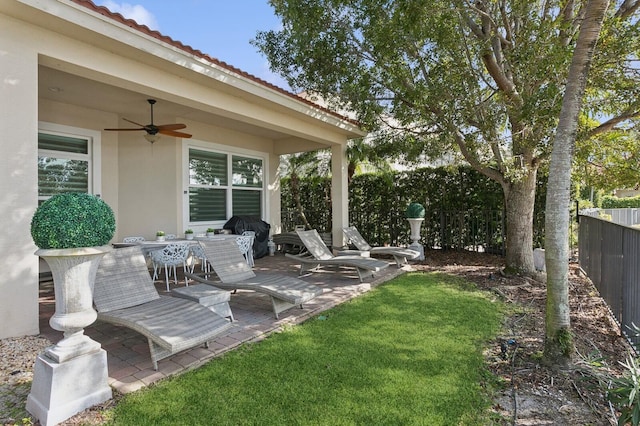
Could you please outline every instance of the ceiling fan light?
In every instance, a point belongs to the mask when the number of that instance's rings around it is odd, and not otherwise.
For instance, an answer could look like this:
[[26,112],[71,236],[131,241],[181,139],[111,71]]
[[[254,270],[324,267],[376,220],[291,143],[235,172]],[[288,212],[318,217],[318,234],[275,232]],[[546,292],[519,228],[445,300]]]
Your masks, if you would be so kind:
[[157,141],[160,137],[158,134],[152,134],[146,133],[144,136],[145,139],[152,144]]

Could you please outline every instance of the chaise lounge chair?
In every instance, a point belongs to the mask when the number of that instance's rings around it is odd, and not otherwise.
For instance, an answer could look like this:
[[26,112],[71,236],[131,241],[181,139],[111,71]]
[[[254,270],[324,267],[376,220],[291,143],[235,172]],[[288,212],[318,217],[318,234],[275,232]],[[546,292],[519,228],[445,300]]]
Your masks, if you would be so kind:
[[113,250],[105,255],[102,259],[97,272],[94,289],[94,304],[98,312],[98,320],[132,329],[147,337],[153,368],[158,369],[158,361],[181,351],[205,344],[227,330],[231,325],[228,321],[200,304],[181,298],[159,295],[150,276],[145,259],[140,247],[129,247]]
[[187,278],[219,288],[233,290],[250,290],[270,296],[272,303],[275,319],[279,319],[279,313],[296,306],[301,306],[306,302],[323,293],[323,289],[294,277],[276,274],[254,273],[239,250],[238,246],[234,241],[224,240],[213,240],[209,241],[200,241],[204,252],[219,281],[210,280],[206,275],[184,274]]
[[371,247],[359,232],[357,228],[353,226],[343,228],[343,232],[348,239],[356,246],[357,250],[347,251],[347,253],[352,252],[358,253],[366,256],[378,254],[388,255],[392,255],[396,263],[399,268],[403,265],[408,263],[409,259],[413,260],[419,257],[421,255],[418,251],[407,248],[399,247]]
[[315,229],[307,231],[299,230],[297,232],[306,249],[306,253],[295,255],[286,253],[285,256],[292,258],[300,263],[300,276],[308,271],[315,270],[321,266],[343,266],[356,268],[360,281],[367,277],[388,267],[389,263],[371,258],[359,256],[334,256]]

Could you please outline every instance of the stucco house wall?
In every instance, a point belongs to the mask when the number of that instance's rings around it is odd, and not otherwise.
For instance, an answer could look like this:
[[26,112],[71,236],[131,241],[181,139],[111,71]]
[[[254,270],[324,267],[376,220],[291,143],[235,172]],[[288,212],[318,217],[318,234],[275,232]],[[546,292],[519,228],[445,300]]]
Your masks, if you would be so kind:
[[[113,208],[117,222],[116,241],[127,235],[142,235],[151,239],[157,230],[180,234],[189,226],[187,201],[188,177],[187,157],[189,147],[210,147],[234,154],[259,157],[264,161],[264,192],[263,219],[272,224],[274,233],[280,231],[279,155],[330,147],[333,155],[333,203],[334,241],[342,239],[341,227],[347,224],[346,172],[345,147],[350,138],[364,136],[357,123],[267,83],[115,14],[86,0],[0,0],[0,151],[0,213],[4,225],[0,229],[0,267],[4,274],[0,284],[0,338],[38,333],[38,281],[39,263],[30,234],[30,221],[38,203],[38,131],[81,132],[92,140],[93,183],[90,191],[100,196]],[[163,136],[152,145],[143,138],[144,132],[108,132],[104,128],[131,127],[123,118],[142,123],[149,123],[149,106],[145,101],[150,98],[157,99],[154,123],[185,123],[192,139]]]

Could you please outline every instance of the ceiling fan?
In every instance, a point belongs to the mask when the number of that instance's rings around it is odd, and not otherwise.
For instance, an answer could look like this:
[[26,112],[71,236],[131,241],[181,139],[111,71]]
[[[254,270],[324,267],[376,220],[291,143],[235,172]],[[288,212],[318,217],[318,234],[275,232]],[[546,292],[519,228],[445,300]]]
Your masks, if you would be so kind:
[[140,124],[125,118],[123,120],[141,127],[137,128],[108,128],[103,130],[108,131],[138,131],[143,130],[147,132],[145,138],[152,143],[157,140],[159,134],[183,138],[192,138],[191,134],[175,131],[177,130],[186,128],[186,125],[180,123],[156,125],[153,121],[153,106],[157,101],[154,99],[147,99],[148,103],[150,104],[151,112],[151,123],[147,125]]

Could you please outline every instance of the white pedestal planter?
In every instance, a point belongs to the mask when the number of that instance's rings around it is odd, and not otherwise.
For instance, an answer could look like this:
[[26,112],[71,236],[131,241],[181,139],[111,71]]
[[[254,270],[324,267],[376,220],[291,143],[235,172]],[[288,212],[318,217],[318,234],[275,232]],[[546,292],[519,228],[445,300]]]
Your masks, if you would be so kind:
[[94,280],[101,257],[112,248],[107,246],[86,248],[39,250],[35,253],[40,256],[49,264],[54,282],[56,312],[50,320],[51,328],[64,332],[64,338],[54,346],[49,347],[36,360],[33,383],[27,401],[27,410],[37,418],[42,425],[54,425],[91,406],[105,401],[111,398],[112,394],[107,382],[108,375],[106,354],[99,343],[84,335],[84,328],[96,320],[97,314],[92,305]]
[[409,221],[411,233],[410,236],[412,242],[409,246],[410,249],[418,251],[420,253],[419,260],[424,260],[424,247],[419,243],[420,237],[421,239],[420,233],[421,225],[425,218],[408,218],[407,220]]

